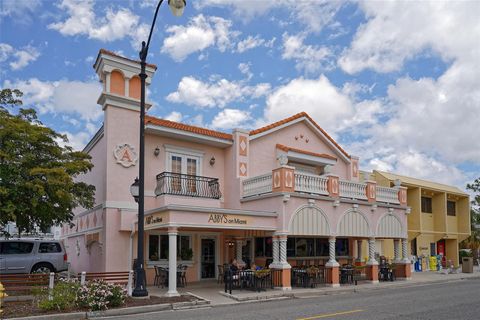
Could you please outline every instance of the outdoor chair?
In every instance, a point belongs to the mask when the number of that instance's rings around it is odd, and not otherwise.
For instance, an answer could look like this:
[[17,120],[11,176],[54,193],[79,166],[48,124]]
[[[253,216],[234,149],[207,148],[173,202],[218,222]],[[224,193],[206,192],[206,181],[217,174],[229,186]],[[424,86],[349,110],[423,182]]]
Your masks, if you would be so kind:
[[159,286],[160,282],[160,276],[161,278],[159,268],[160,267],[154,266],[155,275],[154,280],[154,286]]
[[178,269],[178,282],[180,287],[186,287],[187,285],[186,274],[188,266],[184,265],[180,265]]
[[162,267],[156,266],[155,268],[157,273],[157,269],[158,270],[158,274],[159,276],[156,285],[159,286],[161,285],[162,289],[163,288],[166,286],[168,286],[168,270]]

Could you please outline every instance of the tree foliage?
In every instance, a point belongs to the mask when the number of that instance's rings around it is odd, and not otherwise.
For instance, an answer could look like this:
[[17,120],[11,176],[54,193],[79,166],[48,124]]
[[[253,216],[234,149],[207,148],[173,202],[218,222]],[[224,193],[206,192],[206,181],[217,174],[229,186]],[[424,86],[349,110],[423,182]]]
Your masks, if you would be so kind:
[[480,178],[477,178],[473,183],[467,184],[466,188],[474,193],[474,198],[471,202],[471,236],[462,242],[461,246],[464,248],[468,248],[474,250],[480,250]]
[[[45,232],[50,226],[72,221],[73,215],[72,210],[78,206],[90,209],[94,203],[94,186],[75,180],[78,175],[86,173],[93,167],[90,161],[90,156],[86,153],[75,151],[70,146],[61,146],[69,141],[66,137],[43,125],[38,118],[34,109],[20,107],[21,103],[22,92],[18,90],[2,89],[0,93],[0,227],[5,225],[9,222],[15,222],[20,233],[33,231],[36,227]],[[18,113],[13,111],[18,107]]]

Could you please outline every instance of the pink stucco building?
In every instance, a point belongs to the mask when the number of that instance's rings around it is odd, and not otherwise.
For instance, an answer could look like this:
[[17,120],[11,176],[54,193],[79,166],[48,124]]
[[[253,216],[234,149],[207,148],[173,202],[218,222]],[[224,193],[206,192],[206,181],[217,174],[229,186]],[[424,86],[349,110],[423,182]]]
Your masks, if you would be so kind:
[[[407,223],[406,188],[398,186],[391,188],[377,186],[374,181],[364,181],[359,172],[359,159],[346,151],[305,113],[298,113],[284,120],[253,130],[234,129],[230,134],[146,116],[145,243],[147,282],[151,284],[155,265],[170,265],[170,271],[179,263],[188,265],[187,280],[192,281],[218,277],[218,266],[235,258],[242,263],[250,263],[282,270],[282,286],[288,289],[291,265],[308,263],[324,264],[328,272],[327,282],[338,286],[338,264],[354,260],[367,262],[369,280],[376,281],[375,243],[379,239],[393,239],[396,262],[404,267],[397,270],[399,276],[410,277],[407,258]],[[96,186],[96,206],[89,210],[77,210],[73,229],[65,225],[62,229],[72,267],[75,271],[122,271],[131,269],[135,257],[137,206],[128,189],[138,175],[137,156],[139,140],[138,131],[140,82],[138,76],[140,69],[138,62],[101,50],[93,67],[104,87],[98,101],[104,112],[104,124],[84,149],[92,156],[94,168],[81,179]],[[147,65],[147,86],[157,67]],[[169,294],[176,295],[176,283],[170,281]]]

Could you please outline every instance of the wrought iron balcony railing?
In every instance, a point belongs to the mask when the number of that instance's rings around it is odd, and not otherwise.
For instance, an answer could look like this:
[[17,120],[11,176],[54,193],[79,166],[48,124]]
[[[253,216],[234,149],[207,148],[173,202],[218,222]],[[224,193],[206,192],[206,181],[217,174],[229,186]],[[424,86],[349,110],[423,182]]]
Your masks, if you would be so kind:
[[214,178],[192,175],[182,174],[170,172],[163,172],[157,175],[157,185],[155,191],[156,196],[166,194],[205,198],[217,199],[221,198],[221,194],[218,179]]

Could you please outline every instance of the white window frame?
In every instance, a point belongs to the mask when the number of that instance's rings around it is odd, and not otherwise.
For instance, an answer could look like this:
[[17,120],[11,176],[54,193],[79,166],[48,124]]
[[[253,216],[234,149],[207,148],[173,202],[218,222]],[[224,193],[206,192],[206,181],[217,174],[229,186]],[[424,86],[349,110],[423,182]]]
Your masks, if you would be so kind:
[[203,158],[205,153],[203,151],[187,148],[169,145],[164,145],[166,156],[166,171],[172,172],[172,159],[171,161],[172,156],[177,156],[182,158],[182,174],[187,174],[187,158],[195,159],[197,162],[197,169],[196,176],[202,176]]
[[[148,234],[146,246],[147,256],[147,263],[152,265],[157,264],[167,265],[168,263],[168,259],[150,260],[149,248],[150,246],[150,236],[153,235],[157,235],[159,236],[158,241],[158,245],[159,251],[157,252],[159,257],[160,255],[161,240],[160,236],[165,236],[169,237],[167,232],[155,231],[150,231]],[[192,234],[188,233],[178,233],[177,236],[177,240],[179,236],[189,237],[189,249],[193,250],[193,239]],[[185,262],[192,263],[193,263],[194,259],[194,255],[192,255],[192,259],[190,260],[176,260],[181,263]],[[181,252],[181,248],[177,247],[177,251],[179,248]]]

